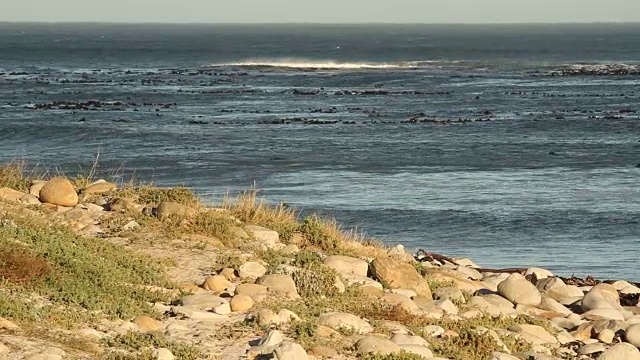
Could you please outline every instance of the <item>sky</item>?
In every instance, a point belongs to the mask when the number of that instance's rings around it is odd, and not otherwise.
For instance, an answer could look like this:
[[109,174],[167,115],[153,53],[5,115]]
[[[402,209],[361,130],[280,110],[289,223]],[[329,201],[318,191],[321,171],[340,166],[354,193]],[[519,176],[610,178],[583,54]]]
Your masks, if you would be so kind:
[[306,0],[2,0],[0,21],[89,22],[221,23],[478,23],[565,22],[640,22],[640,0],[316,0],[312,1]]

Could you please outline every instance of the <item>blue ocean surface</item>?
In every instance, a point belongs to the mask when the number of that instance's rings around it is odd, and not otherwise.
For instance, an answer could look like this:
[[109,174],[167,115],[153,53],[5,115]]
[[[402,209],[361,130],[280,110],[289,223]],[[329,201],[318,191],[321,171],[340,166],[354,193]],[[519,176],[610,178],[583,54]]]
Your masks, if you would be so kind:
[[99,173],[123,181],[131,177],[161,185],[187,185],[211,202],[255,184],[270,203],[284,202],[305,212],[318,212],[390,244],[402,243],[412,251],[420,248],[457,257],[470,257],[484,267],[542,266],[559,274],[640,281],[637,259],[640,240],[640,24],[550,25],[147,25],[110,24],[13,24],[0,24],[0,161],[25,160],[31,167],[70,174],[88,170],[99,152]]

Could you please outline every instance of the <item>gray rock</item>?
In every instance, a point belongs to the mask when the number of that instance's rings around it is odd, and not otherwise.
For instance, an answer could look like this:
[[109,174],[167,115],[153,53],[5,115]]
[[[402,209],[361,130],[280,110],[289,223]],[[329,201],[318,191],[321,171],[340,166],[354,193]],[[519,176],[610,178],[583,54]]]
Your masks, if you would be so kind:
[[629,343],[636,347],[640,347],[640,324],[636,324],[628,327],[625,332],[625,340]]
[[304,360],[308,359],[308,355],[302,346],[298,344],[290,342],[283,342],[276,346],[273,353],[274,359],[279,360]]
[[422,357],[422,359],[432,359],[433,357],[433,353],[428,347],[424,346],[407,344],[402,344],[404,345],[399,345],[402,351]]
[[183,297],[178,301],[179,305],[195,309],[202,310],[212,310],[217,307],[226,303],[228,303],[228,300],[212,294],[210,293],[203,293],[199,294],[189,295]]
[[373,332],[373,327],[366,321],[352,314],[337,312],[331,312],[320,315],[318,322],[319,325],[326,326],[335,330],[344,329],[348,329],[354,331],[359,334],[367,334]]
[[334,256],[329,256],[322,262],[327,266],[337,271],[339,274],[344,275],[352,274],[360,276],[365,277],[367,276],[369,264],[364,260],[358,258],[346,256],[338,255],[332,255]]
[[594,343],[586,344],[578,349],[577,353],[581,355],[587,355],[604,352],[607,348],[604,344],[597,342]]
[[505,280],[498,285],[498,293],[516,305],[527,305],[537,307],[541,301],[541,295],[537,288],[520,274],[515,273],[512,274]]
[[266,286],[269,292],[272,292],[285,297],[292,300],[301,298],[300,297],[297,292],[297,288],[295,283],[291,276],[287,275],[279,274],[272,274],[259,277],[255,284]]
[[524,324],[512,325],[514,326],[509,327],[509,330],[518,334],[524,339],[530,343],[535,345],[552,344],[557,344],[558,340],[542,327],[536,325]]
[[375,336],[365,336],[356,342],[355,347],[358,353],[364,355],[364,354],[383,355],[390,355],[399,353],[402,349],[396,344],[387,339],[381,337]]
[[604,283],[600,283],[595,286],[586,294],[582,300],[581,305],[584,311],[586,312],[590,310],[607,308],[611,309],[622,310],[619,300],[619,295],[614,286]]
[[255,240],[264,244],[268,248],[272,248],[279,243],[279,235],[276,231],[265,228],[260,226],[254,225],[246,225],[245,229],[248,233],[252,235]]
[[166,348],[160,348],[154,350],[152,356],[153,354],[154,359],[159,360],[174,360],[175,358],[174,354],[168,349]]
[[461,290],[453,285],[449,287],[444,287],[432,290],[433,298],[436,300],[450,300],[456,302],[465,303],[465,298]]
[[598,360],[640,360],[640,352],[637,348],[630,344],[626,343],[619,343],[604,351],[598,358]]
[[398,345],[412,345],[428,347],[429,344],[426,340],[419,336],[414,336],[406,334],[394,334],[390,340],[394,343]]
[[253,279],[261,278],[260,277],[265,275],[267,271],[266,267],[261,264],[257,262],[247,262],[239,267],[238,272],[240,278],[244,279],[248,278]]

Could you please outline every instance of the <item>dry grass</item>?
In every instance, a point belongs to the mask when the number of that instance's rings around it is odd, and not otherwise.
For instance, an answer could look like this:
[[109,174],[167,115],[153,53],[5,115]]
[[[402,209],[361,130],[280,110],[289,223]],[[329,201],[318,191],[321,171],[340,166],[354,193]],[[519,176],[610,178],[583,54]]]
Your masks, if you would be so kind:
[[275,206],[269,205],[263,199],[257,198],[257,190],[248,190],[239,194],[233,201],[228,195],[223,201],[223,207],[239,219],[245,223],[259,225],[277,231],[283,240],[287,241],[293,232],[297,230],[299,226],[298,221],[298,215],[294,209],[290,208],[283,204],[280,204]]
[[12,162],[4,165],[0,165],[0,188],[5,187],[11,188],[19,191],[28,192],[31,182],[31,177],[25,175],[25,164],[20,162]]
[[32,255],[24,249],[20,248],[19,245],[4,243],[0,245],[0,279],[16,284],[25,284],[41,280],[45,277],[49,276],[51,272],[51,268],[47,262],[41,257]]

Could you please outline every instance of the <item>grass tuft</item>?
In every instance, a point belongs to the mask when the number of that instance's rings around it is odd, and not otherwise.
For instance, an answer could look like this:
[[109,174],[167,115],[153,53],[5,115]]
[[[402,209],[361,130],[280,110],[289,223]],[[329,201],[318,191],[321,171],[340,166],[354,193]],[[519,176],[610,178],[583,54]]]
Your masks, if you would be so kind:
[[31,179],[27,176],[25,176],[25,170],[24,163],[16,162],[12,162],[4,165],[0,165],[0,188],[5,187],[11,188],[19,191],[28,192],[31,183]]

